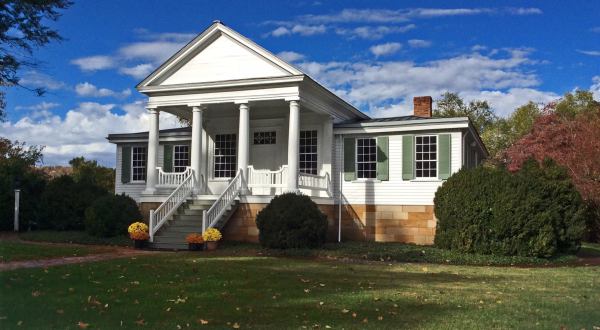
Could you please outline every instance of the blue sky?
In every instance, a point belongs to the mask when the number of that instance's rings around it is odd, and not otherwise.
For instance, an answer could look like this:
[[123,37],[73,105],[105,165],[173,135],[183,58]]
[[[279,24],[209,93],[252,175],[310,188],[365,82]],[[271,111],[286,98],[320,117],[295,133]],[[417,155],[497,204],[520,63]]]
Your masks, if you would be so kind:
[[[47,88],[48,93],[41,98],[17,87],[7,91],[8,122],[0,123],[0,135],[38,145],[46,145],[45,164],[64,164],[74,156],[81,155],[98,160],[105,165],[114,166],[114,147],[103,139],[108,133],[147,130],[147,119],[143,105],[144,97],[133,88],[146,74],[217,19],[292,63],[371,116],[409,115],[413,95],[430,95],[436,98],[445,90],[457,92],[466,99],[487,99],[499,115],[506,115],[516,107],[529,101],[544,103],[576,88],[592,89],[600,100],[600,2],[594,1],[301,1],[289,3],[282,1],[223,1],[215,2],[181,1],[77,1],[54,26],[65,37],[64,41],[40,49],[33,55],[42,62],[37,69],[24,68],[20,73],[26,86]],[[162,116],[161,128],[176,125],[175,119]]]

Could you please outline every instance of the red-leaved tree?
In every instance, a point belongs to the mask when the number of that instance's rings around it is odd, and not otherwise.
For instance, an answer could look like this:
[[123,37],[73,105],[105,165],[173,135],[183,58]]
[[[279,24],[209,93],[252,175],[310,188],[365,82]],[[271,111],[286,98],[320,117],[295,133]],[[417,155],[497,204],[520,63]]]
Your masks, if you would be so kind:
[[584,199],[591,207],[595,214],[594,219],[590,219],[589,234],[588,240],[600,240],[600,192],[600,107],[570,116],[566,116],[554,110],[556,104],[550,104],[545,110],[543,115],[536,120],[530,133],[524,136],[503,152],[501,158],[510,171],[517,171],[528,158],[532,157],[540,162],[548,157],[553,159],[568,170],[574,184]]

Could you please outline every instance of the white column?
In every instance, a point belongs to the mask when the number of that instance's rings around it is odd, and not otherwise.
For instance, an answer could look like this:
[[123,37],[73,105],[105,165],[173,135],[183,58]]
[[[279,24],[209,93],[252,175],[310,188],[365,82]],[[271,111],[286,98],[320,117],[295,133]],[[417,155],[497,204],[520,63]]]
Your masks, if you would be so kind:
[[149,108],[150,119],[149,120],[150,124],[149,131],[147,154],[147,162],[146,166],[147,168],[146,187],[143,194],[153,194],[156,192],[157,176],[157,170],[156,170],[158,158],[159,138],[159,111],[153,108]]
[[299,155],[299,144],[300,122],[300,112],[299,101],[293,100],[289,102],[290,111],[289,118],[288,143],[288,177],[287,190],[291,192],[298,192],[298,177]]
[[248,103],[239,103],[239,129],[238,136],[239,140],[238,147],[238,166],[243,172],[243,179],[242,194],[248,194],[247,184],[248,176],[249,154],[249,139],[250,123],[249,108]]
[[201,173],[202,131],[202,114],[205,107],[199,106],[192,106],[192,128],[190,164],[194,174],[194,193],[197,194],[201,193],[201,184],[203,184],[201,177]]

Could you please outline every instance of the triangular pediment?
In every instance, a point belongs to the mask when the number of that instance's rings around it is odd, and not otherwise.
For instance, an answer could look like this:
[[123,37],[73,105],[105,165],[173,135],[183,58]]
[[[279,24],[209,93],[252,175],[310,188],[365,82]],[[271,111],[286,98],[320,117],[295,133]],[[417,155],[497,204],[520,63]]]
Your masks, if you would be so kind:
[[204,32],[198,36],[140,83],[137,87],[154,86],[162,86],[205,83],[237,80],[288,76],[302,74],[298,70],[243,36],[219,23],[215,23]]

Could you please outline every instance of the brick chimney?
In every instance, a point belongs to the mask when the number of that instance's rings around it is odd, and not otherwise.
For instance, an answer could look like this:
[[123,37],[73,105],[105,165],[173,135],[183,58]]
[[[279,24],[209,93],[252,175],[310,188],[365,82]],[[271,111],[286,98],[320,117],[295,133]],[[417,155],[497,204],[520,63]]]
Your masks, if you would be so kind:
[[413,98],[414,108],[414,116],[423,117],[428,117],[426,118],[432,117],[432,97],[430,96],[419,96]]

